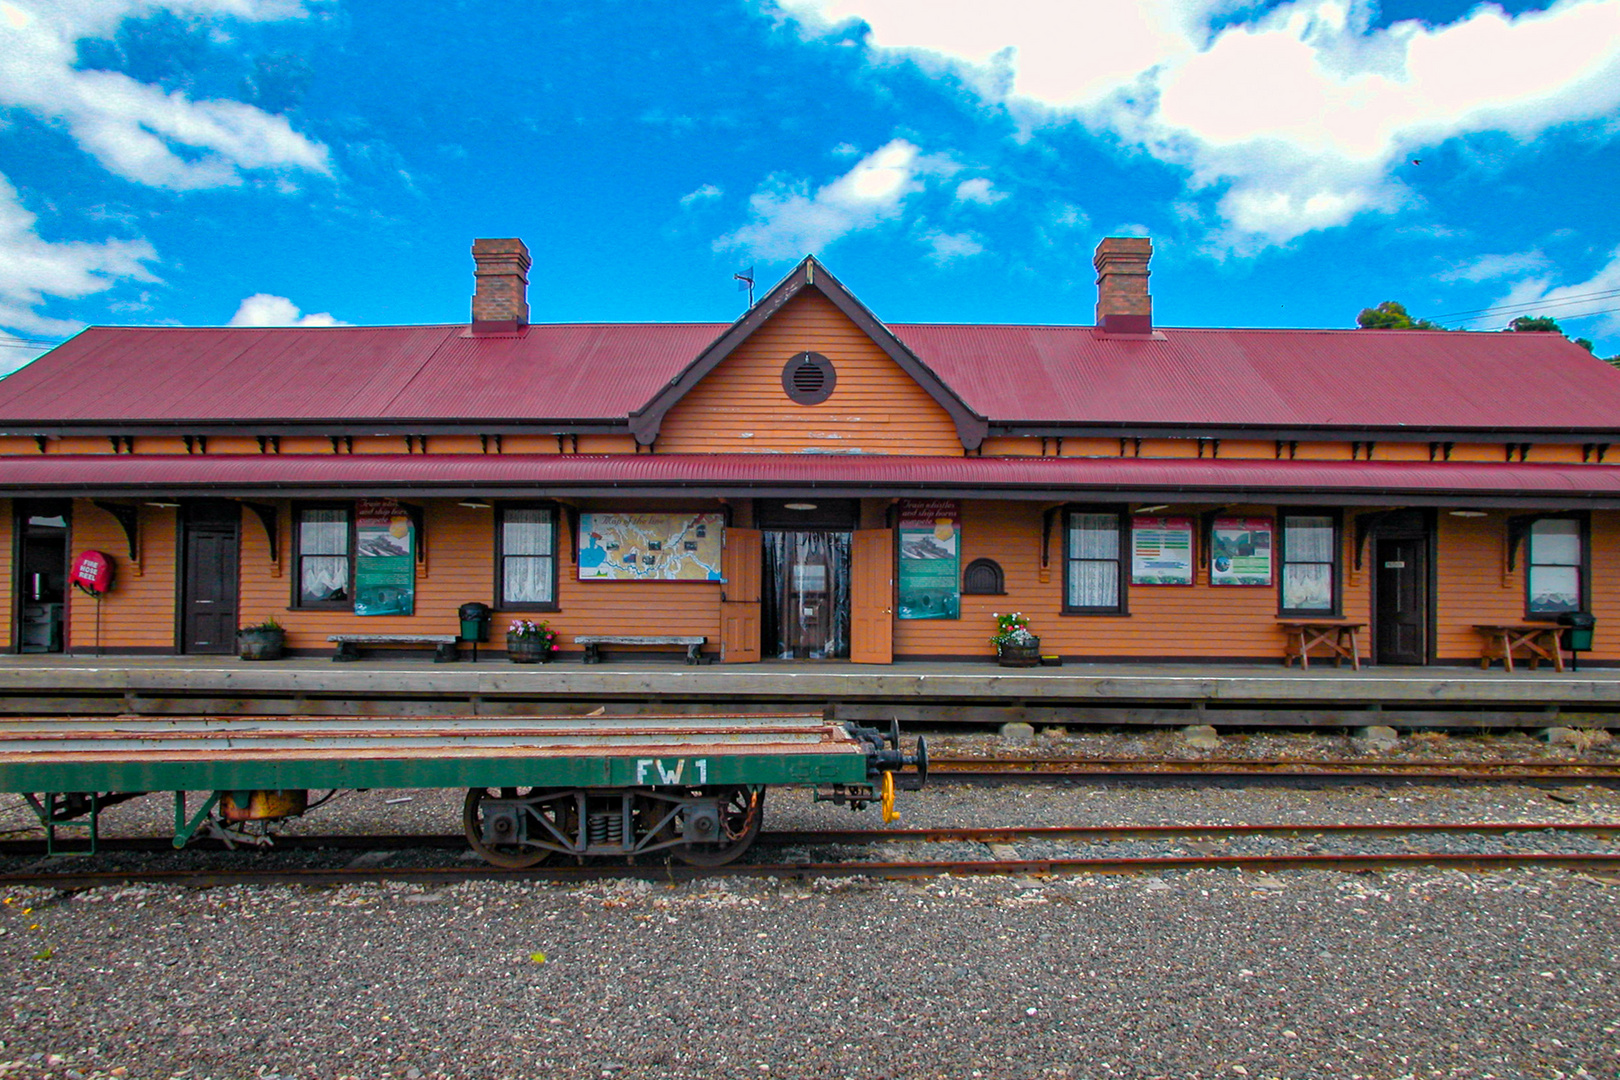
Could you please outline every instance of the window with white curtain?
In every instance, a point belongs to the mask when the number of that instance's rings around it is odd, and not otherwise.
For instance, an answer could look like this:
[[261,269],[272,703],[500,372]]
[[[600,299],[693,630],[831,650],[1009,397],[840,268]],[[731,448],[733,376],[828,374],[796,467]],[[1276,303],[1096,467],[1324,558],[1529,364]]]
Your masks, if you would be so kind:
[[1070,510],[1065,513],[1064,541],[1065,561],[1064,611],[1070,613],[1123,613],[1125,609],[1122,566],[1123,519],[1121,512],[1110,510]]
[[346,607],[351,606],[353,594],[352,532],[353,512],[350,506],[302,507],[297,510],[297,607]]
[[1584,523],[1576,518],[1539,518],[1530,524],[1528,536],[1526,612],[1530,615],[1549,615],[1584,610]]
[[1338,518],[1330,513],[1289,514],[1282,517],[1282,566],[1279,610],[1285,614],[1335,614],[1339,611],[1338,534]]
[[499,606],[504,609],[554,610],[556,606],[556,510],[551,507],[502,506],[500,510],[497,531],[497,565]]

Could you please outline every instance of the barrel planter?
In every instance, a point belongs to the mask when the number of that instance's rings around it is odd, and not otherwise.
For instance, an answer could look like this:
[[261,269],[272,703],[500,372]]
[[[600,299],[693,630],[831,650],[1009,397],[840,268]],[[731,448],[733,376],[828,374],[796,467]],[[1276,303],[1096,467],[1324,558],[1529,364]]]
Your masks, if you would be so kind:
[[516,636],[509,633],[507,637],[507,656],[512,663],[549,663],[552,657],[551,643],[545,637],[529,636]]
[[240,659],[250,661],[270,661],[282,659],[284,653],[285,631],[281,629],[253,629],[251,630],[239,630],[237,634],[238,651]]
[[1035,639],[1031,643],[1024,645],[1003,644],[998,646],[998,662],[1001,666],[1014,667],[1034,667],[1040,664],[1040,648],[1039,639]]

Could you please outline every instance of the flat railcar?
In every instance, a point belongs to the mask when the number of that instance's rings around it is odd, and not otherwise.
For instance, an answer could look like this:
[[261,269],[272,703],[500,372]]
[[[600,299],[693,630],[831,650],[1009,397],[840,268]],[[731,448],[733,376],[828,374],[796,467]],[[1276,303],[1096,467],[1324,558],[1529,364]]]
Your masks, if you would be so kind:
[[[173,793],[175,812],[174,845],[181,848],[202,830],[232,840],[264,841],[271,824],[311,810],[310,791],[385,788],[466,788],[462,825],[470,845],[488,862],[510,868],[530,867],[557,856],[600,857],[670,856],[698,866],[723,866],[747,850],[760,829],[766,789],[778,785],[813,786],[816,798],[860,808],[879,802],[886,818],[893,816],[895,773],[911,769],[906,782],[917,787],[926,779],[926,742],[905,754],[896,723],[886,731],[802,714],[751,714],[719,716],[324,717],[44,717],[9,719],[0,724],[0,790],[24,795],[37,814],[54,852],[59,829],[81,828],[94,851],[103,809],[149,793]],[[207,792],[200,806],[187,807],[187,792]]]

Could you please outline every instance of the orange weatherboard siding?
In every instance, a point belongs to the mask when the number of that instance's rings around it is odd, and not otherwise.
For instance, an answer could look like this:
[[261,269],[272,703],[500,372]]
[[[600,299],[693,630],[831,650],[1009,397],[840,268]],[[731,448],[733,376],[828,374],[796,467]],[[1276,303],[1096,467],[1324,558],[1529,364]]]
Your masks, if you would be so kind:
[[[0,552],[10,552],[16,549],[13,541],[14,533],[15,505],[10,499],[0,499]],[[8,607],[12,606],[13,598],[14,562],[12,558],[0,559],[0,597],[7,598]],[[0,649],[9,649],[12,645],[13,620],[10,616],[0,621]]]
[[97,645],[97,606],[100,610],[100,647],[165,651],[175,646],[175,614],[176,510],[141,505],[139,521],[141,561],[138,567],[130,562],[127,537],[117,520],[85,499],[73,501],[69,557],[89,549],[101,551],[112,557],[116,576],[113,589],[99,602],[76,589],[67,590],[67,648],[78,653],[93,652]]
[[[658,452],[786,452],[823,451],[960,456],[963,447],[950,416],[864,333],[826,298],[808,289],[791,300],[692,389],[665,416],[657,443]],[[836,387],[831,397],[818,405],[799,405],[786,396],[781,380],[783,366],[803,350],[825,354],[836,370]]]

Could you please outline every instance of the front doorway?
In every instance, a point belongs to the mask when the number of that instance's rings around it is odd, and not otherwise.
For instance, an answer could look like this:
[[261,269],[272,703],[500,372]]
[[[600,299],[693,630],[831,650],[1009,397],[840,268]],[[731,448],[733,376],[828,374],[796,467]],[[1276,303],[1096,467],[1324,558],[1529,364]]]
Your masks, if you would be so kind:
[[772,659],[828,660],[850,658],[850,596],[852,539],[858,520],[858,503],[853,500],[820,499],[797,501],[760,500],[754,509],[763,544],[760,618],[763,656]]
[[14,640],[20,653],[59,653],[65,650],[65,605],[68,573],[71,502],[67,500],[19,500],[16,505],[15,528],[16,552],[13,564],[16,568],[13,616]]
[[1380,664],[1421,665],[1428,663],[1432,636],[1429,571],[1431,532],[1427,515],[1420,511],[1402,511],[1387,516],[1375,526],[1371,542],[1374,574],[1372,605],[1375,661]]
[[239,504],[224,502],[200,502],[186,505],[181,514],[181,542],[182,584],[179,615],[181,652],[189,654],[229,654],[234,652],[238,612],[238,559],[241,510]]

